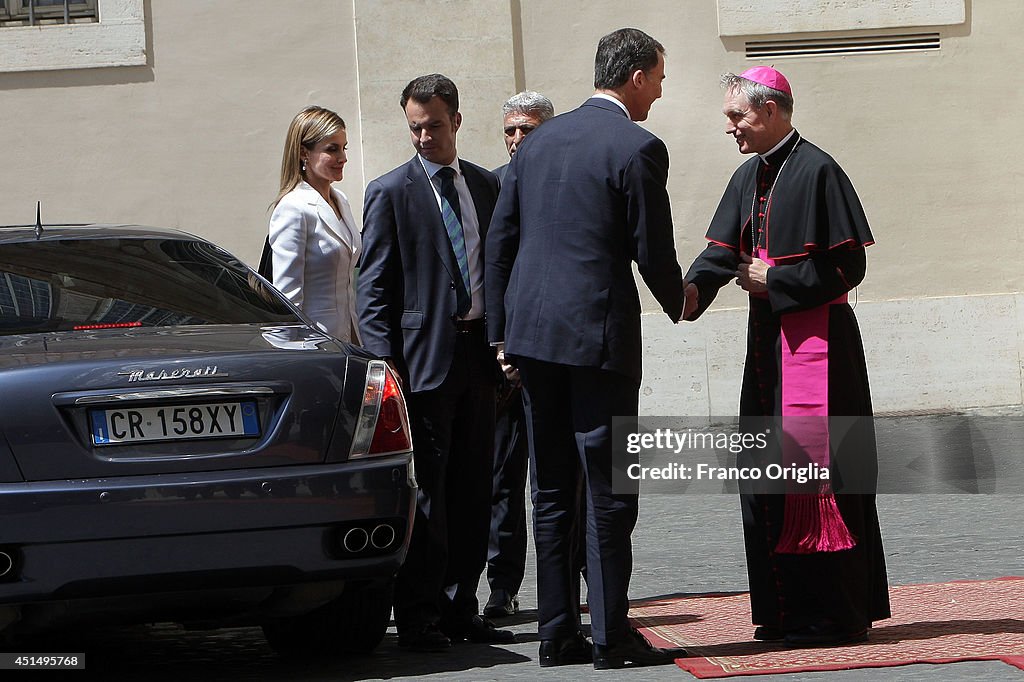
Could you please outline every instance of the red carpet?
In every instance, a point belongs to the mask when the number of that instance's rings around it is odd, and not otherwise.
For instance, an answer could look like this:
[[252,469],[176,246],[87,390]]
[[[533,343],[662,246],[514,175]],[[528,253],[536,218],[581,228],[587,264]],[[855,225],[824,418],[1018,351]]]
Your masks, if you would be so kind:
[[678,666],[699,678],[705,678],[895,666],[919,663],[943,663],[972,660],[1000,660],[1024,670],[1024,577],[1012,577],[988,580],[890,587],[892,618],[876,623],[867,642],[839,647],[810,649],[786,649],[779,644],[752,641],[748,594],[712,594],[647,601],[632,606],[630,616],[649,639],[662,646],[684,646],[693,657],[676,661]]

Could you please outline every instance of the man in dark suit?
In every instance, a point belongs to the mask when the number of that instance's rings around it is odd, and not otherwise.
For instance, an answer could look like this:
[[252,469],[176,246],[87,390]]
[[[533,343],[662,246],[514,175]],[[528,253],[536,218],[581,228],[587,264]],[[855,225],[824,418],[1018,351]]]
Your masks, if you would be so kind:
[[[621,29],[600,39],[595,62],[595,95],[578,109],[553,119],[527,137],[510,163],[488,234],[486,277],[489,337],[520,370],[529,425],[538,573],[538,611],[541,666],[593,661],[596,669],[667,663],[686,652],[653,648],[628,621],[628,586],[632,565],[631,534],[637,518],[637,493],[612,489],[612,416],[637,416],[641,363],[640,301],[631,266],[636,261],[641,277],[674,323],[695,303],[695,290],[684,291],[685,283],[675,254],[669,198],[667,194],[668,151],[662,141],[633,122],[645,120],[651,105],[663,93],[664,49],[657,41],[637,29]],[[569,534],[576,513],[575,490],[579,468],[583,469],[587,510],[587,579],[593,650],[580,631],[579,606],[573,595]]]
[[407,558],[397,577],[394,611],[400,646],[418,650],[443,650],[453,641],[512,642],[512,632],[497,630],[478,614],[476,591],[486,558],[489,523],[495,393],[498,369],[494,348],[488,345],[484,328],[483,243],[499,187],[493,173],[457,157],[456,135],[462,121],[456,85],[442,74],[414,78],[405,88],[400,100],[417,154],[410,161],[367,184],[364,206],[363,249],[358,287],[360,329],[365,348],[387,359],[401,376],[409,408],[419,489],[415,522]]
[[[491,522],[487,560],[487,579],[490,589],[490,596],[484,608],[484,615],[493,618],[511,616],[519,611],[518,592],[524,579],[527,547],[527,527],[525,509],[525,491],[528,453],[524,411],[518,371],[502,361],[505,377],[499,388],[496,413],[494,472],[493,476]],[[511,96],[502,106],[504,140],[510,159],[528,134],[554,116],[554,108],[550,99],[535,91],[524,91]],[[509,165],[505,164],[494,170],[500,183]]]

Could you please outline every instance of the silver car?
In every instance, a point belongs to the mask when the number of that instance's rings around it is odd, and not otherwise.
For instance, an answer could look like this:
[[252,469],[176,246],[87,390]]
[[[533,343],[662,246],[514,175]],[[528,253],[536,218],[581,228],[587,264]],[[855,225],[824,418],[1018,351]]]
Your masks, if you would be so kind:
[[392,580],[408,549],[416,493],[408,417],[400,386],[384,362],[321,332],[253,271],[213,243],[182,232],[140,226],[0,227],[0,541],[0,639],[92,623],[175,621],[198,627],[260,624],[273,647],[289,654],[371,650],[381,641],[390,620]]

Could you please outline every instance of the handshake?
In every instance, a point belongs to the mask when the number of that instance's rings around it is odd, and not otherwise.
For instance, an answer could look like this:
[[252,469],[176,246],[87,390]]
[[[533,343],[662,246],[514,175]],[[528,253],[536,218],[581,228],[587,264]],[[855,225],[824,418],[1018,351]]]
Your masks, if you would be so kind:
[[677,321],[687,321],[698,308],[699,294],[696,285],[692,283],[684,282],[684,309],[681,318]]
[[[735,272],[735,284],[750,293],[762,293],[767,291],[767,272],[770,267],[767,262],[759,258],[754,258],[745,253],[740,253],[740,261]],[[684,282],[684,308],[683,313],[679,321],[688,321],[699,306],[699,293],[696,285],[691,282]]]

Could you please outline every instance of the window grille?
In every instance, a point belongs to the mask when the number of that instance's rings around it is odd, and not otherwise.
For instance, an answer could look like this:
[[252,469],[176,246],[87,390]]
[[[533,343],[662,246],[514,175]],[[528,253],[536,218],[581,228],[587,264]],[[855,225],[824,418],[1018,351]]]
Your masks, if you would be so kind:
[[922,33],[918,34],[838,36],[839,37],[749,41],[745,43],[747,59],[767,59],[781,57],[846,55],[886,52],[899,52],[933,50],[941,49],[940,33]]
[[0,0],[0,27],[19,26],[35,26],[58,25],[99,22],[97,0]]

